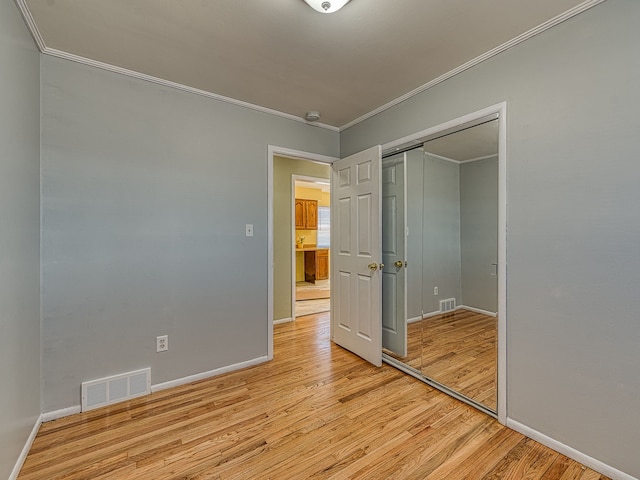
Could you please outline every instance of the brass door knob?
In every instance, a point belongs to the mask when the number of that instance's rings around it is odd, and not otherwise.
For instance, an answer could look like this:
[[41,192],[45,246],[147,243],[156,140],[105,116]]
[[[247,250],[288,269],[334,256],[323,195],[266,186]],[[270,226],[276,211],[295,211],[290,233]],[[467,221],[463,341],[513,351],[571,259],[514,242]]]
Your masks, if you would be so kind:
[[398,268],[402,268],[404,264],[403,261],[399,260],[394,263],[394,265]]
[[378,267],[376,263],[372,263],[368,265],[368,268],[373,271],[377,270]]

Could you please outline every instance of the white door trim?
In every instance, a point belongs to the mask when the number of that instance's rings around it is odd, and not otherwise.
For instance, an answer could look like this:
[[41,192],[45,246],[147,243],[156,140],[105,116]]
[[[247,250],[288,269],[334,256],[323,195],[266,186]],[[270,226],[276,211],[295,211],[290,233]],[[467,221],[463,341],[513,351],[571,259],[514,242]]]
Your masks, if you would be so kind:
[[274,191],[273,180],[274,156],[280,156],[302,160],[306,160],[330,164],[339,158],[272,145],[268,145],[267,165],[267,169],[268,219],[267,225],[268,243],[268,345],[267,356],[268,360],[273,360],[273,354],[274,290],[273,286],[274,276],[274,245],[273,236],[274,232],[273,217],[274,201],[273,203]]
[[400,150],[409,145],[418,143],[423,139],[452,128],[481,119],[487,116],[497,114],[499,119],[498,160],[498,272],[498,396],[497,416],[500,423],[506,426],[508,417],[507,394],[507,344],[506,340],[507,328],[507,284],[506,280],[507,270],[507,208],[508,204],[507,193],[507,102],[502,102],[474,112],[387,143],[382,146],[384,154],[396,149]]

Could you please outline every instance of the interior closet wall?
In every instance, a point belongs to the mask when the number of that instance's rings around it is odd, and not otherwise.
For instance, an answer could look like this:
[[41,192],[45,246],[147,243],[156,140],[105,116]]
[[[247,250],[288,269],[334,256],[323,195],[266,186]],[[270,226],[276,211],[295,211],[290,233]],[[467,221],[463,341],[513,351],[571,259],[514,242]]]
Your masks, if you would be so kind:
[[[439,311],[439,300],[455,298],[458,305],[461,297],[460,286],[461,263],[460,258],[460,186],[459,165],[431,155],[427,152],[424,157],[423,218],[423,252],[422,256],[423,268],[423,310],[425,314]],[[437,286],[438,294],[433,293]]]
[[422,284],[423,280],[422,255],[423,205],[424,200],[423,191],[424,153],[423,148],[416,148],[405,153],[406,157],[407,181],[406,185],[407,193],[407,226],[409,233],[407,240],[407,250],[406,255],[408,264],[406,273],[407,277],[406,287],[407,291],[407,321],[421,320],[422,316],[422,297],[423,293]]
[[492,158],[463,163],[459,166],[460,174],[461,284],[461,304],[493,313],[497,313],[498,284],[496,272],[491,268],[492,263],[497,265],[498,225],[498,156]]

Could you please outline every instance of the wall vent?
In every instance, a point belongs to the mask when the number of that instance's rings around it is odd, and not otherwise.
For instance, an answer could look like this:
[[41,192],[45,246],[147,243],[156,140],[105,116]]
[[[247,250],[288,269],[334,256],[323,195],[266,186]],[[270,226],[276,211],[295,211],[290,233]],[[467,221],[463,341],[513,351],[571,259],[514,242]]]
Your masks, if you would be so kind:
[[149,394],[151,385],[150,374],[150,368],[146,368],[140,370],[116,375],[82,383],[82,412],[87,411],[144,395]]
[[440,300],[439,304],[440,306],[440,312],[443,313],[454,311],[456,307],[456,303],[455,298],[450,298],[448,299]]

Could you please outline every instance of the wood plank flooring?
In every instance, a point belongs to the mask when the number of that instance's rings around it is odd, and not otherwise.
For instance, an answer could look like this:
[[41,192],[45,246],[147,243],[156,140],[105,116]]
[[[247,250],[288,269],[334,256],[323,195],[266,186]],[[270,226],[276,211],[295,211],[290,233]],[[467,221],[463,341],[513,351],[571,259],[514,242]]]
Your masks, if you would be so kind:
[[308,317],[275,327],[275,361],[150,395],[139,399],[43,424],[20,474],[20,480],[187,479],[496,479],[583,480],[606,479],[593,471],[505,427],[480,412],[386,365],[376,368],[330,342],[328,314]]
[[420,371],[425,375],[474,400],[495,411],[497,407],[497,318],[465,310],[458,310],[454,312],[439,315],[408,324],[408,342],[407,357],[399,357],[390,352],[384,352]]

